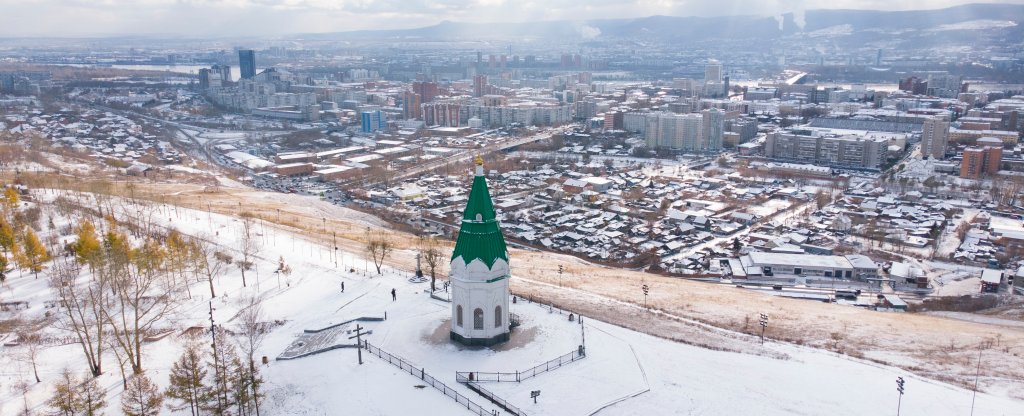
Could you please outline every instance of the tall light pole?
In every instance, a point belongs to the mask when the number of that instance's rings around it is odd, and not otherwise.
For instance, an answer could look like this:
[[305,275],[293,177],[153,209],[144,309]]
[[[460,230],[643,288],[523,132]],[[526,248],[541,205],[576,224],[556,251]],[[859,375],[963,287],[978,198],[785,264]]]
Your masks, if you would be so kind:
[[563,267],[560,263],[560,265],[558,265],[559,285],[560,288],[562,285],[562,281]]

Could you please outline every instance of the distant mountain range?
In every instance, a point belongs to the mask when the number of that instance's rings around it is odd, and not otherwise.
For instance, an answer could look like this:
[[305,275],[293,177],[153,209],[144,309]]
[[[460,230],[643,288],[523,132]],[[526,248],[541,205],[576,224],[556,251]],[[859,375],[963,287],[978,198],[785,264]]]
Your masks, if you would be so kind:
[[[828,9],[808,10],[801,16],[790,13],[779,16],[743,16],[697,17],[657,16],[629,19],[609,19],[578,21],[547,21],[516,23],[471,23],[446,21],[435,25],[420,28],[393,30],[368,30],[300,35],[304,39],[343,40],[370,39],[417,39],[451,40],[471,38],[477,40],[518,38],[525,39],[569,39],[652,38],[667,40],[681,39],[696,40],[716,38],[768,38],[840,27],[846,32],[920,30],[942,28],[951,30],[1004,29],[1008,26],[1017,28],[1014,32],[1019,33],[1020,23],[1024,23],[1024,5],[998,4],[971,4],[935,10],[885,11]],[[1018,22],[1016,26],[998,22]]]

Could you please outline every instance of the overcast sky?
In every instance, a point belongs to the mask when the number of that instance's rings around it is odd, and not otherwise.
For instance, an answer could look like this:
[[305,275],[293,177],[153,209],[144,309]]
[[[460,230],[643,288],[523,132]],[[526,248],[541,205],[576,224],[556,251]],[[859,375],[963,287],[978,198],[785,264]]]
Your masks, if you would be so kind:
[[[962,0],[0,0],[0,37],[142,34],[178,34],[204,36],[270,36],[295,33],[328,32],[364,29],[389,29],[428,26],[444,20],[485,22],[571,19],[576,20],[657,15],[696,16],[743,14],[776,15],[787,12],[823,8],[842,8],[890,10],[939,8],[973,2]],[[992,2],[1022,4],[1024,0],[988,0]]]

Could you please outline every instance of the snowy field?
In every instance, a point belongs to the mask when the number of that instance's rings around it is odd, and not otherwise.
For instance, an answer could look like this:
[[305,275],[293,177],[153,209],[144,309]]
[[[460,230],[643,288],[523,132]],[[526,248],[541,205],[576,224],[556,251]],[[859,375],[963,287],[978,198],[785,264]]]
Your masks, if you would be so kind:
[[[386,268],[380,277],[360,253],[332,253],[330,248],[260,223],[256,229],[262,244],[256,270],[248,272],[249,287],[243,289],[239,270],[232,268],[215,282],[218,296],[213,302],[215,319],[227,328],[234,326],[242,297],[261,297],[266,321],[280,321],[256,353],[271,359],[261,370],[265,379],[263,415],[470,415],[466,408],[431,387],[422,388],[423,381],[363,350],[363,366],[357,363],[357,349],[342,348],[288,361],[274,361],[306,330],[319,329],[360,317],[388,317],[384,321],[358,323],[372,332],[367,338],[371,343],[406,360],[488,410],[498,407],[455,381],[455,371],[512,372],[529,368],[572,351],[586,338],[586,358],[520,383],[483,383],[484,387],[531,415],[634,415],[638,414],[769,415],[856,415],[893,413],[897,404],[896,376],[908,380],[901,415],[960,415],[970,413],[971,391],[914,376],[900,370],[813,349],[769,342],[764,348],[790,357],[786,359],[714,351],[677,343],[586,318],[583,331],[565,315],[521,300],[510,309],[523,320],[508,343],[494,349],[461,347],[447,340],[450,304],[427,295],[428,283],[410,283],[410,272]],[[43,414],[58,374],[66,367],[84,375],[86,367],[78,344],[45,347],[38,360],[42,383],[33,383],[25,398],[10,387],[20,381],[31,381],[31,369],[20,346],[0,346],[0,415],[19,415],[26,402],[33,414]],[[185,328],[209,326],[209,293],[205,281],[191,285],[192,300],[184,300],[165,325],[174,335],[143,345],[145,373],[161,386],[167,386],[169,369],[182,349]],[[159,225],[209,239],[230,250],[239,246],[241,221],[235,218],[161,205],[150,212]],[[3,313],[3,319],[40,317],[53,310],[45,306],[54,299],[44,276],[34,280],[31,273],[15,272],[0,291],[0,301],[29,301],[30,309]],[[978,394],[975,415],[1024,415],[1024,402],[987,394]],[[108,414],[117,414],[122,375],[111,353],[99,383],[108,390]],[[293,270],[289,276],[274,273],[281,257]],[[43,329],[45,335],[60,338],[68,335],[52,326]],[[340,330],[334,342],[352,343]],[[542,391],[536,405],[530,397],[530,390]],[[0,334],[0,342],[12,341],[13,334]],[[189,414],[187,409],[164,412],[168,414]],[[124,205],[121,214],[138,209]],[[58,227],[69,220],[54,219]],[[510,261],[515,275],[516,260]]]

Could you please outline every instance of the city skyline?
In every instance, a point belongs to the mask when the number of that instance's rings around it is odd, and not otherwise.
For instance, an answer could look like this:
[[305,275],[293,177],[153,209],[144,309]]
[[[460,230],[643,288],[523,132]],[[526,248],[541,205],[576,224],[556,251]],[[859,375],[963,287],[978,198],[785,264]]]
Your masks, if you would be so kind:
[[0,19],[0,37],[93,37],[137,35],[144,36],[184,36],[251,37],[382,29],[405,29],[429,26],[447,21],[464,22],[503,22],[507,23],[566,20],[575,21],[656,16],[776,16],[792,12],[800,25],[804,11],[820,9],[899,10],[927,10],[979,3],[1024,4],[1024,0],[997,0],[982,2],[958,0],[916,0],[900,2],[838,0],[764,1],[728,0],[711,3],[692,0],[675,1],[671,0],[599,1],[582,2],[573,0],[510,2],[506,0],[448,0],[432,2],[300,0],[279,1],[247,0],[182,2],[163,0],[89,2],[77,0],[47,0],[31,2],[15,2],[3,0],[4,15]]

